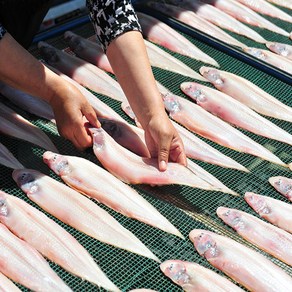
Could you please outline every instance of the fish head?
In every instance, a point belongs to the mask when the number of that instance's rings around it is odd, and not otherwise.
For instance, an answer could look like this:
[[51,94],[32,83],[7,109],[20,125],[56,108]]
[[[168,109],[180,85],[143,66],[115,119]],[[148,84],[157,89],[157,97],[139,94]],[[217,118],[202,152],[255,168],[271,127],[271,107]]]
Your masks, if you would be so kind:
[[291,192],[292,192],[292,180],[284,177],[278,176],[274,176],[276,177],[271,177],[269,178],[269,182],[277,191],[286,196],[287,195]]
[[213,84],[218,85],[220,85],[224,83],[224,81],[220,74],[220,71],[216,69],[215,68],[202,66],[199,70],[200,74]]
[[164,104],[165,107],[168,112],[172,114],[175,113],[179,112],[181,109],[181,105],[177,96],[173,94],[167,93],[168,94],[163,94],[162,97]]
[[89,128],[89,132],[91,133],[93,140],[93,147],[94,149],[99,151],[102,150],[105,146],[105,138],[104,133],[105,135],[105,129],[104,131],[102,127],[100,128]]
[[191,241],[193,242],[194,246],[199,254],[202,256],[204,256],[207,260],[211,258],[217,257],[219,251],[217,247],[216,241],[213,238],[212,233],[204,230],[195,230],[191,231],[189,236]]
[[226,224],[230,226],[236,230],[242,229],[245,227],[244,222],[240,213],[238,210],[228,208],[224,207],[218,207],[216,211],[217,214],[219,218],[221,218]]
[[13,171],[12,176],[17,185],[21,188],[24,193],[28,194],[32,194],[37,192],[39,188],[38,186],[37,179],[39,178],[40,174],[38,171],[30,169],[17,169]]
[[62,176],[68,174],[70,171],[70,166],[67,157],[50,151],[46,151],[43,155],[43,159],[44,163],[46,163],[50,169],[56,173],[57,175]]
[[2,215],[3,217],[7,217],[9,213],[8,205],[7,200],[7,194],[6,194],[2,191],[0,191],[0,222],[1,220]]
[[271,213],[271,210],[266,201],[264,196],[261,196],[251,192],[246,192],[244,196],[245,201],[258,213],[262,215]]
[[160,264],[160,268],[162,272],[174,282],[179,285],[182,286],[188,283],[189,283],[190,279],[189,274],[188,276],[187,271],[183,261],[177,260],[169,260]]
[[198,83],[192,82],[185,82],[180,85],[181,90],[187,95],[192,98],[192,99],[198,103],[202,103],[206,101],[207,99],[207,98],[201,87]]
[[273,52],[274,52],[282,56],[287,57],[289,54],[289,50],[287,48],[286,44],[271,42],[267,42],[266,44],[267,48]]
[[51,65],[52,65],[59,62],[60,59],[58,54],[57,49],[50,45],[45,42],[41,41],[38,43],[38,47],[40,51],[42,56],[45,60],[47,62]]
[[263,50],[256,48],[251,48],[247,47],[249,48],[243,48],[244,51],[249,54],[261,60],[265,60],[267,59],[267,55],[266,54]]

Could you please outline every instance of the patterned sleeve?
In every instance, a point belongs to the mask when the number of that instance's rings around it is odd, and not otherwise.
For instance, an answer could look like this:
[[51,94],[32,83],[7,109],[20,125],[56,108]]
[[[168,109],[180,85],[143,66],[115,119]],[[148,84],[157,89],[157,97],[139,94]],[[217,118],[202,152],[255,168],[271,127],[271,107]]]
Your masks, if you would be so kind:
[[0,41],[6,32],[6,29],[3,27],[1,23],[0,24]]
[[141,32],[141,28],[136,14],[130,0],[86,0],[87,6],[90,12],[90,17],[94,27],[95,31],[104,51],[106,52],[107,48],[113,39],[127,31],[131,31],[135,30]]

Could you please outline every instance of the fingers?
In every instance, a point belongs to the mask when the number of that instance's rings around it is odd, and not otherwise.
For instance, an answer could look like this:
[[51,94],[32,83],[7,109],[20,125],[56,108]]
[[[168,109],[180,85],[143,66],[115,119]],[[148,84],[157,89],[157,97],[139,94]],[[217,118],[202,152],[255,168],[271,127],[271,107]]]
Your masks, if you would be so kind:
[[160,141],[159,145],[158,156],[158,161],[159,169],[160,171],[164,171],[167,169],[167,165],[169,157],[170,147],[171,147],[172,137],[168,135],[164,135]]
[[101,127],[101,125],[97,118],[96,112],[94,110],[90,105],[91,104],[87,104],[83,107],[82,112],[82,113],[84,116],[92,126],[97,128]]

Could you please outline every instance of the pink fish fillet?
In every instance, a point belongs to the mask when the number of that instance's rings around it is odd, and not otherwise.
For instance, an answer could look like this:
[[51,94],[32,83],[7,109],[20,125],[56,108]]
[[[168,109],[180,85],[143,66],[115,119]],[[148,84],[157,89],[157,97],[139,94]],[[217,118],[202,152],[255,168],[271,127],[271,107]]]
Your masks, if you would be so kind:
[[292,179],[287,177],[281,176],[274,176],[276,177],[271,177],[269,178],[269,182],[278,192],[289,200],[292,201]]
[[214,68],[210,67],[201,67],[200,72],[203,76],[207,78],[217,89],[227,94],[235,99],[251,108],[260,114],[291,122],[292,122],[292,108],[284,104],[277,99],[260,88],[248,80],[244,78],[226,71],[218,70]]
[[219,64],[215,60],[205,53],[198,48],[186,38],[168,25],[157,19],[141,12],[136,12],[139,19],[139,22],[142,28],[144,36],[150,41],[162,46],[172,51],[206,63],[219,67]]
[[262,146],[254,141],[250,138],[224,121],[213,115],[194,103],[176,95],[169,94],[163,96],[165,106],[167,110],[172,118],[192,131],[223,146],[239,151],[260,157],[261,158],[284,166],[288,166],[272,153]]
[[53,270],[45,259],[40,255],[38,251],[28,244],[11,233],[5,225],[0,224],[0,250],[1,254],[0,261],[0,272],[2,273],[14,281],[34,291],[72,291],[59,277]]
[[124,182],[134,184],[140,184],[161,185],[176,184],[185,185],[208,190],[213,190],[212,186],[197,176],[186,167],[177,163],[169,162],[168,165],[167,170],[163,172],[159,171],[157,162],[157,158],[146,158],[138,156],[118,144],[101,128],[89,128],[93,138],[93,149],[97,158],[106,169]]
[[132,233],[124,227],[108,213],[90,200],[64,184],[55,180],[54,179],[35,170],[27,169],[22,170],[15,170],[13,173],[13,178],[19,187],[26,193],[29,198],[43,209],[63,222],[92,237],[100,241],[158,261],[157,257]]
[[78,241],[59,225],[49,218],[46,215],[19,198],[10,195],[0,191],[0,201],[1,205],[0,214],[0,222],[6,226],[12,232],[17,236],[25,241],[36,249],[44,256],[54,262],[73,274],[105,288],[111,291],[119,291],[117,287],[111,282],[96,264],[94,260]]
[[180,286],[186,292],[193,292],[197,291],[208,292],[214,291],[219,292],[237,292],[244,291],[238,287],[230,281],[211,270],[204,267],[196,263],[179,260],[168,260],[160,264],[160,268],[164,275],[168,277],[175,283]]
[[292,146],[292,136],[287,132],[254,111],[247,106],[228,95],[215,89],[193,82],[183,82],[180,87],[183,92],[196,102],[196,104],[212,114],[231,124],[256,134],[288,144]]
[[47,135],[39,128],[31,123],[20,115],[2,103],[0,103],[0,132],[5,134],[19,139],[24,140],[39,146],[47,150],[58,152],[58,151]]
[[268,48],[268,49],[277,54],[290,60],[292,60],[292,46],[287,44],[281,43],[271,42],[267,42],[266,45]]
[[292,16],[286,13],[280,9],[264,0],[236,0],[239,2],[243,4],[253,10],[261,14],[263,14],[276,18],[289,22],[292,22]]
[[291,0],[266,0],[277,5],[282,6],[287,8],[292,9],[292,4]]
[[181,8],[177,6],[162,3],[154,2],[147,2],[150,7],[155,9],[186,24],[199,30],[217,39],[229,44],[242,48],[246,47],[246,45],[238,41],[227,33],[215,25],[211,23],[199,16],[195,13],[186,9]]
[[292,233],[292,206],[289,204],[276,199],[271,198],[267,196],[264,196],[250,192],[247,192],[244,197],[246,201],[260,216],[268,221],[274,225],[278,226],[280,228]]
[[117,81],[116,81],[103,71],[96,66],[81,59],[75,56],[71,55],[56,48],[44,42],[41,42],[38,44],[41,54],[47,63],[70,77],[76,81],[80,84],[96,92],[107,96],[113,99],[120,101],[126,100],[126,97]]
[[287,292],[292,286],[292,278],[287,274],[278,266],[264,256],[250,248],[231,239],[225,236],[222,236],[210,231],[204,230],[196,229],[191,231],[189,236],[199,254],[207,259],[210,264],[223,272],[240,284],[247,288],[249,290],[256,292],[270,291],[279,292]]
[[280,55],[274,53],[270,51],[256,48],[244,48],[244,51],[253,56],[265,62],[290,74],[292,74],[292,61],[287,58]]
[[5,166],[13,169],[17,169],[24,168],[24,167],[5,146],[1,143],[0,144],[0,164],[1,164]]
[[231,0],[204,0],[202,1],[213,5],[219,9],[227,13],[238,20],[244,23],[262,28],[264,28],[271,31],[288,37],[289,33],[261,16],[251,9],[237,1]]
[[24,92],[16,89],[5,84],[1,84],[3,85],[0,85],[0,91],[3,96],[4,96],[19,107],[28,112],[53,122],[55,123],[53,110],[52,109],[49,103],[37,97],[35,97]]
[[231,227],[240,235],[245,239],[259,247],[261,249],[279,259],[289,265],[292,265],[292,235],[289,233],[281,229],[254,216],[242,211],[234,209],[223,207],[219,207],[217,210],[217,214],[225,223]]
[[234,18],[228,14],[213,6],[200,1],[192,0],[186,0],[182,1],[178,0],[170,0],[171,3],[185,9],[189,9],[189,10],[194,12],[200,17],[222,28],[244,36],[253,40],[260,43],[265,43],[266,41],[262,36],[255,31]]
[[2,292],[20,292],[21,290],[11,281],[1,273],[0,274],[0,288]]
[[114,74],[113,70],[106,55],[100,45],[97,42],[95,34],[94,36],[94,40],[87,39],[76,34],[70,31],[65,31],[64,38],[67,43],[72,51],[79,57],[84,60],[110,73]]
[[43,156],[44,162],[58,175],[59,175],[66,184],[89,197],[93,198],[120,213],[124,215],[138,220],[150,225],[161,229],[172,234],[183,237],[180,232],[147,201],[132,188],[125,184],[105,170],[92,162],[82,158],[71,156],[64,156],[49,152],[45,152]]

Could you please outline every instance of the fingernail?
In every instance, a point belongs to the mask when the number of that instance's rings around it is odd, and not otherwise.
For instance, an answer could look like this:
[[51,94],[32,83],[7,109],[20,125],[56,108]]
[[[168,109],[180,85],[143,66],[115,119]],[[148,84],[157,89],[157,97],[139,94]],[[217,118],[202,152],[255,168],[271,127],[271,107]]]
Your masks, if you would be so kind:
[[167,166],[166,162],[162,160],[161,162],[160,160],[160,167],[159,167],[161,171],[165,171],[167,167]]

